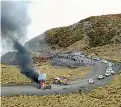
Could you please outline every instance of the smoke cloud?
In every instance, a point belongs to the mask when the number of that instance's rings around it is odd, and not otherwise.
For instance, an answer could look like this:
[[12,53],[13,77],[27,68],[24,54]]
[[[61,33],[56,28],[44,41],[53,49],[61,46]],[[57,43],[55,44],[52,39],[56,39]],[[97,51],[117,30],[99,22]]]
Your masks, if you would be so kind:
[[18,42],[16,41],[14,41],[15,45],[14,43],[14,47],[17,51],[18,50],[17,58],[18,64],[21,70],[21,74],[22,73],[29,78],[31,78],[34,82],[38,83],[38,75],[40,75],[36,72],[35,71],[34,69],[32,57],[30,52],[23,46]]
[[11,50],[13,46],[13,42],[11,38],[16,38],[20,43],[24,43],[26,38],[26,35],[27,27],[29,24],[30,20],[28,14],[27,15],[27,10],[29,3],[28,1],[1,1],[1,33],[2,47],[3,51],[6,51],[4,52]]
[[18,51],[16,59],[20,68],[22,74],[23,74],[29,78],[31,78],[34,82],[38,83],[38,75],[40,75],[36,72],[35,71],[33,64],[33,62],[31,54],[23,45],[21,45],[24,40],[25,40],[26,34],[26,30],[29,23],[29,18],[27,14],[27,10],[28,4],[30,2],[22,1],[2,1],[1,4],[1,24],[2,42],[3,42],[2,45],[5,49],[6,48],[9,52],[8,47],[14,47],[12,48]]

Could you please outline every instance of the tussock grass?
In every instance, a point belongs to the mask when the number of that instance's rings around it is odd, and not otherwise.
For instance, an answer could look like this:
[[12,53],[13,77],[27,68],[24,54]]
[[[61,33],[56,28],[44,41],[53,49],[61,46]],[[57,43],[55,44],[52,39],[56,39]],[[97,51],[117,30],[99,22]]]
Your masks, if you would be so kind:
[[92,56],[99,56],[99,57],[111,60],[113,60],[121,62],[121,44],[108,44],[110,45],[101,46],[89,49],[85,50],[85,54],[86,53]]
[[2,65],[1,65],[1,84],[19,84],[23,83],[21,84],[31,83],[31,80],[30,80],[22,74],[20,72],[18,68],[17,67],[17,66]]
[[78,93],[66,95],[60,95],[42,96],[28,96],[22,95],[11,97],[1,97],[1,103],[2,107],[23,107],[21,106],[26,107],[121,107],[121,75],[116,75],[118,76],[115,76],[112,83],[111,84],[104,87],[101,87],[97,89],[93,90],[93,92],[86,94],[84,93],[80,94]]
[[[47,74],[47,81],[48,81],[52,82],[53,78],[54,78],[58,76],[64,76],[70,79],[71,80],[77,79],[82,77],[88,73],[91,69],[92,68],[84,68],[86,67],[74,69],[64,68],[56,68],[47,63],[44,63],[40,66],[38,66],[39,69],[42,74],[43,72]],[[22,74],[21,75],[20,71],[17,66],[12,66],[2,65],[1,81],[2,84],[25,84],[32,83],[32,81],[26,77]]]

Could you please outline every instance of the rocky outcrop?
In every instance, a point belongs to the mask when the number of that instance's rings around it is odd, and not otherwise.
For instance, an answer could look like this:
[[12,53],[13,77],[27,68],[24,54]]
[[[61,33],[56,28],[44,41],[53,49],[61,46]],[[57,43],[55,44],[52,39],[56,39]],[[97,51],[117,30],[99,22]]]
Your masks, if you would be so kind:
[[13,51],[15,52],[9,52],[2,56],[1,59],[1,63],[6,64],[12,65],[16,65],[17,63],[16,57],[17,53],[18,52]]
[[36,37],[25,43],[25,47],[29,49],[31,52],[40,53],[44,52],[48,52],[52,51],[52,50],[51,46],[47,45],[49,44],[47,43],[45,37],[46,39],[46,34],[44,33]]

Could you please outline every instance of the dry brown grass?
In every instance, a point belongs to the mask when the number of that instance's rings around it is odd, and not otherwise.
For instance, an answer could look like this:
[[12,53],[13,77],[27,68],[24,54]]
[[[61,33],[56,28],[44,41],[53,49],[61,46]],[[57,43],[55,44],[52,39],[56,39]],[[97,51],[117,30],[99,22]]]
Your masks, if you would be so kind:
[[1,72],[2,70],[1,75],[1,83],[4,84],[18,84],[16,83],[21,84],[21,83],[24,84],[29,83],[32,81],[30,80],[19,72],[19,69],[15,66],[13,66],[1,65]]
[[92,48],[88,50],[84,51],[87,53],[93,56],[96,56],[94,55],[107,59],[109,59],[121,62],[121,44],[111,44],[113,45],[109,44],[111,45],[99,46],[101,47]]
[[[56,68],[47,63],[43,63],[43,65],[39,66],[38,66],[40,70],[41,74],[43,72],[47,74],[47,79],[48,81],[52,81],[52,79],[58,76],[64,76],[70,79],[71,80],[77,79],[82,77],[88,73],[91,69],[92,68],[88,68],[84,67],[75,69],[63,68]],[[20,73],[19,69],[15,66],[10,66],[2,65],[1,81],[2,84],[24,84],[31,83],[31,80],[30,80],[22,74]]]
[[86,94],[82,93],[82,94],[77,93],[75,94],[65,95],[61,95],[43,96],[28,96],[22,95],[11,97],[2,97],[2,103],[1,101],[2,107],[121,107],[121,75],[118,75],[117,77],[116,75],[113,81],[110,85],[106,86],[103,88],[99,88],[90,93]]
[[39,66],[39,68],[41,71],[39,72],[45,72],[47,75],[48,76],[47,79],[51,80],[56,77],[59,76],[64,76],[70,79],[70,80],[74,80],[82,77],[88,73],[90,70],[91,72],[91,68],[89,67],[82,67],[74,69],[64,68],[56,68],[47,63],[48,64],[42,65],[44,66]]

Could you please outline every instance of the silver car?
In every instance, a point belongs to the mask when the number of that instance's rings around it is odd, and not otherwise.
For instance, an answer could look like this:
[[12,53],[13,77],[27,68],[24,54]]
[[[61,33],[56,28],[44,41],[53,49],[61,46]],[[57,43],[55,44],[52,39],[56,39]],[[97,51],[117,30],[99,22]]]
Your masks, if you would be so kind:
[[93,84],[94,83],[94,79],[92,78],[91,77],[88,81],[89,84]]
[[109,62],[103,59],[102,62],[106,64]]
[[100,75],[96,78],[100,80],[105,78],[105,76],[104,75]]
[[111,72],[106,72],[105,75],[107,77],[111,75]]

